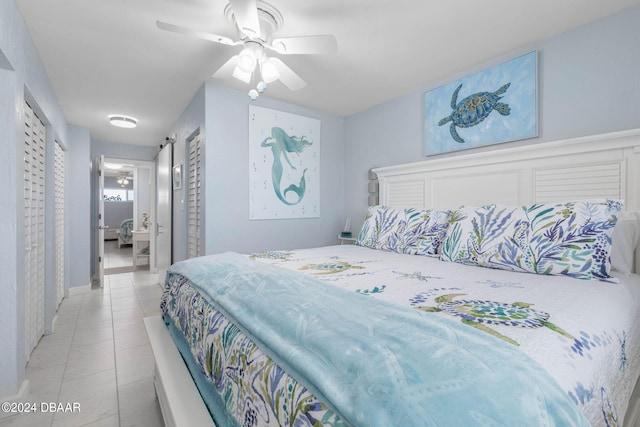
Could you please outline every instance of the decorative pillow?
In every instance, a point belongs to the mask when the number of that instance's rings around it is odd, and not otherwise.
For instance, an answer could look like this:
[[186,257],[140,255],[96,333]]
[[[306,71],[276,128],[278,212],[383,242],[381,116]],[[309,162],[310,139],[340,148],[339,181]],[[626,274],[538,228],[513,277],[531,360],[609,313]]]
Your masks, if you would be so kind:
[[374,206],[369,208],[364,223],[356,241],[357,245],[378,249],[410,254],[425,255],[437,255],[440,246],[446,235],[451,212],[447,211],[408,209],[399,209],[382,206]]
[[404,231],[405,222],[403,210],[389,208],[384,206],[372,206],[368,208],[367,215],[360,232],[356,241],[356,245],[379,249],[390,246],[391,242],[395,242]]
[[407,224],[404,240],[405,248],[403,252],[409,254],[435,256],[439,254],[440,248],[446,236],[452,212],[448,210],[442,211],[433,209],[427,210],[405,209],[405,213]]
[[640,242],[640,212],[623,212],[619,217],[612,234],[611,261],[612,269],[627,274],[633,273],[634,253]]
[[454,213],[442,249],[441,260],[508,270],[551,275],[564,275],[577,278],[606,280],[611,278],[610,254],[612,233],[622,206],[622,202],[613,200],[537,204],[519,207],[499,205],[490,205],[482,207],[462,207]]

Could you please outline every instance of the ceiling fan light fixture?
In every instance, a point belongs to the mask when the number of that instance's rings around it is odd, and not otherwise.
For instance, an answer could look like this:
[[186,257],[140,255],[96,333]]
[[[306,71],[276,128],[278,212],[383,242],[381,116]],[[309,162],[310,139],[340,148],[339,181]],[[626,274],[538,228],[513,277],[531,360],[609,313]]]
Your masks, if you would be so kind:
[[267,87],[266,83],[264,81],[260,81],[257,85],[256,89],[260,94],[264,93]]
[[269,58],[261,64],[261,74],[263,79],[266,84],[270,83],[279,79],[279,73],[276,65],[272,58]]
[[135,128],[137,125],[138,119],[129,116],[113,114],[108,116],[110,124],[117,127],[126,128]]
[[129,184],[129,181],[127,176],[126,175],[122,175],[115,181],[123,187]]
[[255,89],[251,89],[248,94],[250,99],[253,101],[255,101],[259,96],[259,94],[257,90]]
[[245,72],[249,73],[253,72],[258,62],[258,57],[257,59],[256,53],[253,47],[247,45],[242,51],[239,55],[237,65]]
[[249,83],[251,82],[252,72],[247,72],[243,70],[240,66],[236,66],[231,76],[245,83]]
[[[278,58],[271,58],[264,54],[266,50],[274,51],[286,55],[315,54],[329,54],[337,52],[337,41],[333,35],[315,35],[279,38],[273,38],[274,34],[283,24],[283,18],[277,8],[262,0],[229,0],[223,12],[227,18],[235,26],[239,38],[235,41],[230,38],[158,21],[157,25],[160,29],[232,46],[242,46],[242,51],[228,59],[212,76],[217,79],[235,78],[252,86],[260,77],[266,85],[278,79],[288,90],[296,91],[305,87],[307,83],[282,61]],[[262,92],[257,87],[255,93]]]

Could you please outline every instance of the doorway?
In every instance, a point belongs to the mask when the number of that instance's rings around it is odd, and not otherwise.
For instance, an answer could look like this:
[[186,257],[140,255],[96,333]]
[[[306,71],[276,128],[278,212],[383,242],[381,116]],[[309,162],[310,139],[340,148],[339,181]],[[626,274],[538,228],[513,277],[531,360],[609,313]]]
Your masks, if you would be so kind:
[[141,270],[148,270],[155,271],[155,263],[151,232],[151,221],[155,214],[154,166],[152,162],[137,161],[125,159],[105,158],[104,163],[103,213],[104,221],[104,239],[100,243],[104,245],[104,254],[103,263],[105,275],[116,274]]

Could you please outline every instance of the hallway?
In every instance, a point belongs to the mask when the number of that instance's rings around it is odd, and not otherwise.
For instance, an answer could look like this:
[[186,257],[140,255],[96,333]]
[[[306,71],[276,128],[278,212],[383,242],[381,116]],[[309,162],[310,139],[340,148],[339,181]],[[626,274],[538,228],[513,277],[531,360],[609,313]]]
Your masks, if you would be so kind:
[[31,391],[23,401],[36,403],[39,410],[41,403],[74,404],[79,406],[80,412],[49,412],[27,413],[0,418],[0,426],[141,426],[156,427],[164,425],[153,387],[153,371],[154,361],[142,317],[158,314],[162,290],[157,281],[157,276],[147,270],[106,276],[104,289],[96,289],[65,298],[59,307],[55,332],[42,338],[33,352],[26,369]]

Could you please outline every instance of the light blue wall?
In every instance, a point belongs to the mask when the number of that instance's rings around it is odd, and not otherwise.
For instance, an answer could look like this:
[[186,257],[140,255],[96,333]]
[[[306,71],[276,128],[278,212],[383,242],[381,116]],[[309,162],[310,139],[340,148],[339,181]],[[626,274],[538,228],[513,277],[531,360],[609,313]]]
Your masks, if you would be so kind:
[[90,197],[91,199],[90,134],[88,128],[76,126],[69,126],[69,133],[70,141],[67,156],[67,166],[65,170],[65,178],[67,185],[67,190],[65,194],[65,211],[70,230],[69,237],[66,242],[68,250],[69,266],[69,287],[86,286],[91,284],[90,264],[92,247],[90,238],[91,224]]
[[0,69],[0,100],[9,100],[9,102],[0,102],[0,138],[4,157],[9,160],[0,169],[0,179],[3,183],[3,192],[0,198],[0,255],[0,287],[2,294],[0,301],[0,342],[7,343],[0,353],[0,397],[15,394],[24,377],[24,357],[17,349],[24,349],[24,341],[22,332],[24,311],[23,304],[23,286],[18,285],[23,282],[23,269],[18,267],[23,261],[23,247],[21,233],[18,233],[18,199],[22,192],[18,191],[18,174],[17,167],[20,163],[21,153],[18,146],[16,130],[18,121],[14,100],[19,96],[17,89],[15,72]]
[[109,157],[121,159],[126,159],[146,161],[153,161],[159,150],[159,146],[142,146],[103,141],[92,139],[91,142],[91,151],[89,159],[102,155]]
[[[251,102],[246,92],[227,88],[213,84],[205,84],[197,94],[169,133],[176,136],[177,141],[174,147],[174,163],[185,162],[185,140],[199,130],[204,146],[204,229],[205,253],[209,254],[227,251],[250,252],[271,249],[284,249],[337,244],[336,237],[343,225],[341,215],[343,208],[343,119],[338,117],[262,97],[253,105],[280,110],[321,120],[321,216],[317,218],[249,221],[249,211],[248,108]],[[174,262],[186,258],[186,219],[180,201],[187,202],[183,191],[174,191],[173,246]]]
[[[408,94],[349,117],[345,121],[344,167],[345,171],[345,217],[351,217],[356,231],[361,226],[367,207],[367,172],[370,168],[425,160],[422,149],[422,105],[424,92],[493,66],[532,50],[538,50],[539,137],[509,144],[511,146],[528,144],[636,128],[640,127],[638,104],[640,97],[640,6],[634,6],[619,13],[503,56]],[[474,150],[475,152],[505,148],[504,144]]]
[[[70,141],[67,132],[67,122],[19,12],[13,0],[2,0],[0,4],[0,141],[3,157],[8,160],[1,169],[0,178],[3,183],[3,192],[0,203],[0,264],[2,297],[0,301],[0,341],[2,345],[0,356],[0,397],[16,394],[24,379],[24,368],[26,363],[24,337],[24,285],[23,198],[22,147],[24,136],[24,99],[28,100],[48,129],[47,150],[53,150],[53,140],[58,140],[64,148],[69,148]],[[53,247],[49,245],[46,249],[45,259],[50,259]],[[47,300],[47,313],[53,312],[49,306],[55,302]]]
[[341,118],[262,97],[252,103],[255,105],[301,115],[321,120],[320,177],[321,198],[320,205],[321,214],[319,218],[249,221],[249,184],[248,109],[250,102],[246,92],[227,88],[208,83],[205,88],[206,116],[205,173],[205,249],[207,254],[217,253],[225,251],[249,252],[270,249],[288,249],[337,244],[337,234],[343,225],[340,214],[343,210],[343,150],[344,120]]
[[[205,87],[203,84],[190,103],[173,126],[168,136],[175,135],[176,139],[173,149],[173,164],[183,164],[183,179],[188,176],[188,157],[186,152],[187,146],[186,141],[196,133],[199,132],[203,142],[205,138]],[[181,189],[174,190],[172,195],[173,199],[173,218],[172,225],[173,247],[173,263],[187,258],[187,219],[185,214],[187,201],[186,196],[187,185],[183,185]]]

